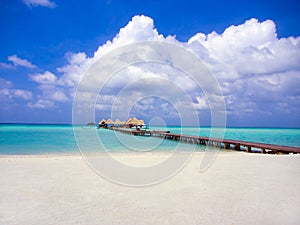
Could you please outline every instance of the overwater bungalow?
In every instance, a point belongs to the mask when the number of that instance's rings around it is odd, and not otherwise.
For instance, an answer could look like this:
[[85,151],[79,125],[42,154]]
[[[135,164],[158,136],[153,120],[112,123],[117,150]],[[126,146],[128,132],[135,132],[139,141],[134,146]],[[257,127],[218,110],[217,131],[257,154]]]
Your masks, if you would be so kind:
[[110,119],[106,120],[106,123],[107,127],[111,127],[114,126],[114,122]]
[[114,122],[114,126],[120,127],[120,125],[121,127],[123,123],[118,119],[117,118]]
[[145,128],[146,124],[145,126],[144,120],[138,120],[137,118],[133,117],[134,118],[130,118],[125,122],[120,121],[122,120],[116,119],[114,122],[110,119],[107,120],[103,119],[99,122],[98,126],[98,130],[100,128],[119,127],[130,128],[134,128],[138,130]]
[[134,127],[138,130],[139,130],[145,126],[145,124],[143,120],[138,120],[138,119],[134,117],[135,118],[130,118],[125,124],[126,126],[130,128],[134,128]]
[[98,128],[97,126],[98,129],[105,126],[106,122],[105,118],[104,120],[103,118],[98,124]]

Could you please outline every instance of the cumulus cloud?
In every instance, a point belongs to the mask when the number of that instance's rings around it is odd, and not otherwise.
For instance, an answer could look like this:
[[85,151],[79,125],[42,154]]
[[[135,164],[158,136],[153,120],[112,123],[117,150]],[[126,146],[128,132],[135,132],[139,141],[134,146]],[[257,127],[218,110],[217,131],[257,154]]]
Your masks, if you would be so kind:
[[30,108],[45,109],[53,108],[55,105],[52,101],[40,99],[41,100],[39,100],[35,103],[29,103],[26,105]]
[[13,89],[12,91],[11,89],[11,94],[15,97],[20,98],[25,100],[29,100],[32,99],[32,92],[30,91],[18,89]]
[[[134,16],[130,22],[123,28],[121,28],[118,34],[114,37],[112,41],[108,41],[103,45],[100,46],[94,54],[94,59],[96,60],[98,59],[106,53],[116,48],[126,44],[142,41],[163,41],[166,39],[162,36],[164,35],[159,34],[157,30],[154,26],[154,22],[153,22],[152,18],[142,15],[140,16]],[[171,40],[171,37],[167,37],[170,38]]]
[[63,89],[59,87],[57,87],[53,85],[41,85],[37,88],[42,91],[42,94],[40,95],[39,96],[40,99],[49,100],[56,102],[64,102],[68,101],[68,99]]
[[23,0],[24,3],[29,7],[35,7],[39,6],[53,8],[56,6],[55,2],[54,2],[47,0]]
[[[123,45],[146,40],[174,43],[190,50],[200,57],[213,73],[219,82],[225,98],[228,115],[267,114],[269,109],[266,109],[266,105],[276,111],[282,111],[283,107],[290,110],[284,111],[285,115],[295,111],[299,112],[300,106],[299,100],[300,96],[300,37],[277,38],[275,22],[268,20],[260,22],[256,19],[251,19],[237,26],[230,26],[220,34],[213,32],[209,34],[197,33],[186,42],[178,42],[174,36],[165,37],[158,32],[151,17],[136,16],[124,27],[118,33],[113,39],[98,47],[93,56],[89,58],[84,52],[74,53],[69,52],[65,56],[68,62],[64,66],[57,68],[57,76],[48,71],[44,73],[31,75],[30,79],[40,84],[44,101],[37,102],[36,106],[40,108],[44,105],[54,106],[48,102],[65,101],[71,99],[78,84],[91,65],[107,53]],[[195,108],[200,111],[207,110],[210,104],[192,80],[185,74],[179,72],[167,66],[158,66],[154,63],[146,63],[142,65],[131,65],[114,74],[108,81],[105,77],[95,77],[94,85],[106,83],[106,89],[102,91],[95,108],[109,111],[115,98],[125,85],[146,78],[156,77],[169,80],[191,95]],[[160,89],[159,83],[149,82],[139,86],[135,86],[135,90],[128,91],[127,102],[137,99],[140,93],[147,90]],[[83,101],[89,102],[91,94],[87,88]],[[162,90],[166,96],[175,94],[171,89]],[[141,111],[145,106],[142,102],[135,107]],[[164,105],[160,104],[159,110],[167,109]],[[46,95],[57,96],[52,99]]]
[[15,99],[17,98],[25,100],[31,100],[32,98],[32,92],[30,91],[19,89],[11,89],[3,88],[5,89],[0,89],[0,96],[1,94],[2,98]]
[[[299,70],[300,68],[299,62],[300,58],[299,52],[300,44],[300,37],[295,38],[291,37],[278,39],[274,22],[270,20],[267,20],[261,23],[256,19],[247,20],[244,24],[237,26],[232,26],[226,29],[222,34],[217,34],[215,31],[207,35],[200,33],[189,39],[188,46],[206,61],[208,62],[214,72],[221,73],[222,78],[227,79],[236,79],[243,76],[269,74],[291,70]],[[230,76],[226,76],[226,72],[230,73]]]
[[40,94],[37,95],[38,100],[34,103],[28,103],[27,106],[31,108],[35,108],[44,109],[51,108],[55,107],[55,103],[58,102],[66,102],[69,100],[67,96],[63,87],[59,84],[59,80],[56,75],[48,71],[47,71],[43,73],[38,73],[29,75],[29,79],[39,84],[38,89],[40,90]]
[[13,83],[10,81],[0,78],[0,96],[2,103],[4,103],[8,101],[13,101],[17,99],[27,100],[31,100],[33,97],[33,95],[31,91],[21,89],[17,89],[13,88]]
[[37,95],[38,100],[34,103],[30,103],[27,105],[31,108],[36,108],[43,109],[52,108],[56,106],[55,103],[60,103],[70,101],[65,93],[65,92],[64,88],[60,87],[56,84],[57,79],[55,75],[49,72],[45,72],[44,74],[40,74],[32,75],[31,78],[34,81],[40,84],[38,87],[39,91],[40,89],[40,94]]
[[70,52],[65,55],[65,57],[67,60],[67,65],[57,68],[57,71],[63,74],[60,78],[59,80],[59,84],[64,85],[71,87],[76,87],[78,83],[82,77],[88,69],[93,62],[93,58],[87,58],[86,54],[84,53],[74,53]]
[[67,58],[68,64],[64,66],[57,69],[62,75],[59,82],[68,86],[76,86],[82,77],[92,64],[98,60],[104,55],[112,50],[124,45],[136,42],[149,40],[156,41],[162,41],[166,39],[158,33],[154,26],[153,20],[149,17],[141,15],[142,16],[134,16],[130,22],[123,28],[121,28],[118,34],[114,37],[112,41],[108,41],[103,45],[99,46],[93,57],[87,58],[86,53],[67,53],[65,57]]
[[[66,57],[68,64],[57,69],[62,75],[57,82],[61,85],[65,85],[71,88],[76,86],[91,65],[107,53],[117,48],[127,44],[148,40],[151,41],[164,41],[175,42],[175,38],[171,36],[165,37],[157,32],[154,26],[154,22],[151,18],[144,16],[136,16],[123,28],[121,28],[119,32],[112,41],[108,41],[103,45],[98,48],[93,57],[87,58],[85,53],[70,53],[66,54]],[[159,77],[171,80],[185,90],[193,90],[195,86],[191,79],[181,72],[174,69],[168,65],[158,65],[154,63],[144,63],[146,64],[133,65],[126,67],[114,74],[107,80],[108,77],[95,76],[95,81],[92,83],[97,85],[105,83],[105,88],[100,95],[110,95],[114,98],[122,88],[129,84],[142,79]],[[137,98],[138,92],[142,92],[146,89],[151,91],[160,88],[162,82],[147,82],[149,83],[140,84],[140,90],[136,89],[133,97]],[[112,102],[107,102],[103,101],[103,98],[99,98],[96,107],[98,109],[107,109],[112,106]],[[166,95],[175,95],[174,89],[167,89],[160,92]],[[81,96],[86,96],[86,98],[81,100],[85,102],[85,103],[90,101],[90,94],[86,92]],[[127,102],[128,102],[130,98],[126,96]]]
[[277,107],[286,102],[285,108],[289,108],[290,113],[296,109],[295,105],[299,106],[298,102],[290,100],[299,97],[300,55],[300,37],[277,38],[275,22],[268,20],[259,23],[257,19],[251,19],[240,25],[236,26],[230,26],[221,34],[214,32],[207,35],[200,33],[190,38],[186,46],[198,54],[208,65],[219,81],[225,95],[227,109],[229,114],[258,113],[264,113],[270,108],[276,111],[281,111],[283,107]]
[[38,83],[43,84],[55,84],[57,80],[57,77],[52,73],[48,71],[45,71],[47,72],[34,74],[29,75],[29,79]]

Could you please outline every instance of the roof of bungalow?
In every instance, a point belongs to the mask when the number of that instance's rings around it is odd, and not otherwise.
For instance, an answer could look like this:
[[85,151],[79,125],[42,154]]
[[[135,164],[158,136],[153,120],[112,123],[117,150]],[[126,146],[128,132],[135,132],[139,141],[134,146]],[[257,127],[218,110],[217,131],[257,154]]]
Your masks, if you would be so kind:
[[127,126],[129,123],[133,118],[129,118],[125,123]]
[[143,120],[138,120],[138,119],[134,117],[134,118],[131,119],[128,123],[128,124],[135,125],[145,125]]
[[103,119],[98,123],[101,124],[105,124],[107,122],[105,121],[107,120]]
[[114,122],[110,119],[109,118],[106,122],[106,124],[114,124]]
[[115,124],[122,124],[122,122],[118,119],[116,119],[114,123]]
[[141,125],[145,125],[144,120],[138,120],[140,126]]

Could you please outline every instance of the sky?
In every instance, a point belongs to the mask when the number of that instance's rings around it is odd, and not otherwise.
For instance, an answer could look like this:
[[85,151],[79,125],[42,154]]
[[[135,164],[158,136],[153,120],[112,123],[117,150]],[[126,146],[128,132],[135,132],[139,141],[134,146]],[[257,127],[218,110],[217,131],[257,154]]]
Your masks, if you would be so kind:
[[[300,127],[300,2],[291,0],[279,1],[203,1],[199,0],[191,1],[137,1],[98,0],[93,1],[27,0],[0,0],[0,7],[0,123],[72,123],[72,113],[73,99],[80,81],[92,65],[112,50],[127,44],[142,41],[157,41],[176,44],[190,50],[205,63],[220,85],[226,106],[227,126],[260,127]],[[191,79],[180,73],[170,69],[148,64],[129,66],[115,75],[117,79],[112,79],[102,91],[95,105],[96,120],[111,116],[112,103],[121,101],[117,97],[124,86],[136,81],[144,74],[146,78],[160,76],[177,84],[191,96],[192,104],[199,114],[202,125],[210,125],[211,104],[207,96],[194,85]],[[141,117],[147,122],[156,117],[162,117],[168,125],[178,125],[179,121],[176,106],[156,96],[140,99],[142,89],[132,86],[133,90],[124,93],[123,97],[132,107],[130,115]],[[173,89],[164,90],[164,96],[176,95]],[[155,89],[157,84],[148,80],[147,87]],[[104,78],[99,77],[99,82],[104,82]],[[82,102],[89,102],[88,96]]]

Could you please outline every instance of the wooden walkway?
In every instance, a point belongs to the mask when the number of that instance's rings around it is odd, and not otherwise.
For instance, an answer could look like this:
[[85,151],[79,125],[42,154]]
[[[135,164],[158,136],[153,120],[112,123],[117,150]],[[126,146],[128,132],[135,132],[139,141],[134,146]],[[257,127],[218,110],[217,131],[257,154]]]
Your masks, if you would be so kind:
[[193,136],[181,134],[173,134],[168,131],[160,131],[138,130],[131,130],[122,128],[112,127],[109,129],[121,132],[126,134],[140,136],[150,136],[162,138],[177,141],[194,144],[210,146],[226,149],[230,149],[238,151],[254,152],[258,153],[281,154],[287,154],[291,153],[295,154],[300,153],[300,147],[283,146],[277,145],[260,143],[250,142],[235,140],[222,139],[216,138],[211,138],[199,136]]

